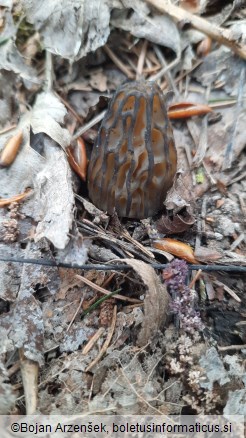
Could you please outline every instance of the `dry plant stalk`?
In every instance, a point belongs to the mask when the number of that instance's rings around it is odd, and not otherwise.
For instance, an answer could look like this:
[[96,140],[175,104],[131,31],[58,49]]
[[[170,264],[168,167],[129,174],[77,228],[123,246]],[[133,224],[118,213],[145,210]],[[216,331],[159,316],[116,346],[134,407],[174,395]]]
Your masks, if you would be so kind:
[[[86,278],[82,276],[78,275],[75,276],[75,277],[83,282],[93,289],[105,295],[108,295],[110,292],[98,285],[97,285]],[[141,301],[118,294],[115,294],[114,297],[115,298],[125,301],[127,301],[138,304],[139,303],[141,303]]]
[[237,40],[233,33],[229,29],[225,29],[214,24],[198,16],[194,15],[179,7],[172,4],[167,0],[148,0],[146,1],[160,11],[167,14],[176,21],[181,22],[190,23],[193,27],[197,29],[219,43],[224,45],[228,47],[235,53],[243,59],[246,60],[246,47],[244,44]]
[[91,363],[86,369],[85,372],[89,372],[99,361],[106,352],[108,347],[109,347],[111,340],[112,339],[116,323],[117,315],[117,307],[115,304],[114,308],[112,322],[110,327],[108,333],[106,340],[103,345],[98,355]]
[[22,379],[25,397],[26,407],[26,414],[29,415],[33,414],[36,411],[37,407],[38,382],[38,371],[39,367],[37,362],[27,359],[24,354],[23,347],[19,351],[20,363]]
[[14,202],[18,202],[26,198],[32,191],[33,190],[28,190],[20,194],[13,196],[9,198],[4,199],[0,199],[0,208],[3,207],[5,207],[9,205]]
[[105,330],[105,328],[104,327],[100,327],[94,335],[87,343],[83,349],[82,351],[82,355],[87,355],[89,352],[93,347],[100,337],[104,334]]

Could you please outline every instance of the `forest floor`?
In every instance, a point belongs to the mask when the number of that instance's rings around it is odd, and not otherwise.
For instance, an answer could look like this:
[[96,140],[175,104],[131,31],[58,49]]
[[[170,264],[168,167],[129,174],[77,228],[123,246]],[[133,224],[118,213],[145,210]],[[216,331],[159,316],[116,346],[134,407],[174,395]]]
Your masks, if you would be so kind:
[[[0,220],[0,367],[0,414],[166,414],[246,414],[246,295],[245,284],[246,262],[246,163],[245,144],[246,108],[245,104],[246,10],[240,2],[180,1],[178,6],[168,2],[112,1],[102,2],[100,11],[87,4],[75,8],[76,1],[52,2],[44,7],[37,1],[24,2],[1,8],[0,83],[0,147],[1,151]],[[166,99],[178,156],[177,173],[161,212],[152,217],[141,219],[118,218],[117,213],[110,215],[93,204],[88,195],[86,168],[103,117],[115,90],[126,81],[148,80],[157,82]],[[32,263],[22,263],[20,259],[32,259]]]

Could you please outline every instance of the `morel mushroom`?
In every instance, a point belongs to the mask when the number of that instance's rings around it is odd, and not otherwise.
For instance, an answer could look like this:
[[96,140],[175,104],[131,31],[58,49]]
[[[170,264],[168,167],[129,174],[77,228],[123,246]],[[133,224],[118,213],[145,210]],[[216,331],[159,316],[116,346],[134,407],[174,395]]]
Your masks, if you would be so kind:
[[99,208],[112,214],[115,210],[120,217],[141,219],[154,215],[163,208],[163,202],[169,189],[172,185],[177,166],[177,156],[172,129],[167,113],[166,99],[156,82],[140,81],[126,83],[117,89],[110,103],[109,108],[102,122],[91,156],[88,171],[88,183],[89,195],[93,203]]

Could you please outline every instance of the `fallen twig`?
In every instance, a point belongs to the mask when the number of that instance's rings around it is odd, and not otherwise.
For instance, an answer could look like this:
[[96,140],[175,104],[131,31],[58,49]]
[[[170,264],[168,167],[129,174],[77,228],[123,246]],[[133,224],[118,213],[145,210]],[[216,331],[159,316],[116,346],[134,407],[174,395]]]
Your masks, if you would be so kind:
[[87,372],[89,371],[98,363],[101,358],[106,352],[108,347],[109,347],[114,331],[116,323],[117,315],[117,307],[116,305],[114,306],[112,322],[110,327],[108,333],[106,340],[101,349],[98,355],[85,370]]
[[88,353],[92,348],[105,331],[105,329],[104,327],[100,327],[90,340],[89,340],[85,346],[82,351],[83,356],[84,355],[88,354]]
[[19,353],[20,360],[20,364],[24,393],[26,405],[26,414],[29,415],[33,414],[36,411],[37,407],[38,379],[38,371],[39,367],[37,362],[27,359],[24,354],[23,348],[20,348]]
[[[105,295],[109,295],[110,293],[110,292],[98,285],[97,285],[86,278],[82,276],[78,275],[76,275],[76,278],[82,281],[86,284],[92,288]],[[141,303],[141,301],[121,295],[117,294],[114,292],[111,294],[115,296],[113,297],[124,301],[128,301],[134,303]]]
[[224,351],[237,350],[241,350],[246,348],[246,344],[241,344],[243,345],[238,345],[222,346],[218,346],[218,350],[222,352]]
[[219,43],[224,45],[230,48],[231,50],[242,58],[246,60],[246,46],[241,42],[237,38],[231,30],[220,27],[196,15],[194,15],[179,7],[174,5],[168,0],[147,0],[147,2],[158,9],[159,11],[167,14],[179,23],[190,23],[192,26]]
[[241,300],[238,296],[233,290],[223,283],[218,280],[215,280],[214,283],[219,286],[223,287],[224,290],[233,298],[238,302],[241,302]]
[[104,117],[104,114],[105,116],[107,110],[104,110],[79,129],[75,133],[72,138],[71,141],[71,142],[77,139],[96,124],[100,122]]
[[114,53],[106,44],[104,47],[104,49],[105,51],[110,58],[121,71],[130,79],[134,79],[134,75],[129,69]]

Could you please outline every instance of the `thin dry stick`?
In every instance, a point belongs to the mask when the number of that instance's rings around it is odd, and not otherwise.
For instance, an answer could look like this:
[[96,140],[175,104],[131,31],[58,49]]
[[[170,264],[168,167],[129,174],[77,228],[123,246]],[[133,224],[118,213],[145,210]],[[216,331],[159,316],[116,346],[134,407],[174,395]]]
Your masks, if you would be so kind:
[[244,349],[246,348],[246,344],[241,344],[243,345],[233,345],[221,347],[219,346],[217,347],[219,351],[220,351],[224,352],[222,351],[238,350]]
[[246,177],[246,172],[242,172],[240,175],[235,178],[231,179],[227,184],[227,187],[235,183],[236,182],[241,181],[239,180],[244,180]]
[[76,317],[81,307],[83,302],[83,298],[82,297],[77,308],[71,320],[69,325],[68,326],[66,331],[68,332]]
[[16,128],[17,125],[15,124],[16,125],[11,125],[8,127],[4,128],[0,131],[0,135],[4,134]]
[[232,298],[234,298],[237,302],[241,302],[241,300],[238,296],[233,290],[223,283],[218,280],[215,280],[214,283],[219,286],[223,287],[226,292],[230,294]]
[[102,335],[104,333],[105,329],[104,327],[100,327],[90,340],[88,342],[85,346],[82,351],[82,354],[85,355],[91,350],[94,345]]
[[55,94],[61,101],[66,107],[73,115],[80,124],[83,124],[83,120],[75,110],[69,103],[69,102],[62,97],[59,93],[55,92]]
[[176,59],[169,64],[167,64],[166,60],[162,52],[158,46],[156,45],[154,45],[154,50],[158,59],[163,67],[166,69],[165,73],[165,77],[173,91],[179,95],[178,91],[176,87],[175,83],[170,71],[173,67],[179,63],[180,59],[180,58],[177,57]]
[[212,108],[217,109],[231,107],[233,106],[238,102],[234,99],[230,99],[232,100],[227,100],[214,102],[210,102],[209,105]]
[[114,306],[112,322],[105,342],[97,357],[91,363],[86,369],[85,372],[87,372],[91,370],[99,361],[101,358],[106,352],[110,344],[114,331],[116,323],[117,315],[117,306]]
[[45,88],[46,92],[53,90],[53,81],[54,77],[53,64],[53,57],[52,53],[47,50],[46,49],[45,58]]
[[244,220],[246,220],[246,204],[244,200],[243,195],[240,193],[237,194],[237,195],[239,199],[240,206],[244,217]]
[[23,348],[20,348],[19,353],[20,360],[20,364],[24,393],[26,405],[26,414],[29,415],[33,414],[36,411],[37,407],[38,383],[38,374],[39,366],[37,362],[30,360],[25,357],[24,350]]
[[203,167],[207,176],[209,180],[212,185],[215,185],[217,181],[214,178],[210,172],[204,160],[203,162]]
[[7,372],[8,372],[8,376],[9,378],[14,375],[18,370],[19,372],[20,366],[20,362],[18,359],[17,362],[16,362],[9,368]]
[[[92,288],[103,294],[108,295],[110,292],[98,285],[97,285],[86,278],[82,276],[78,275],[74,276]],[[142,303],[140,302],[142,301],[131,298],[130,298],[117,294],[115,294],[114,297],[115,298],[125,301],[127,301],[135,303]]]
[[129,235],[127,233],[123,232],[121,235],[127,240],[139,249],[145,254],[149,257],[153,259],[155,258],[153,254],[148,250],[139,242],[134,239]]
[[180,73],[180,75],[176,78],[175,79],[175,83],[177,84],[183,79],[186,77],[200,65],[201,65],[203,61],[201,60],[197,60],[199,61],[196,61],[192,67],[188,70],[187,70],[183,73],[184,72]]
[[127,62],[132,69],[135,74],[137,73],[137,68],[133,61],[131,59],[130,60],[128,56],[125,55],[127,54],[122,53],[122,55],[123,61]]
[[157,8],[159,11],[167,14],[179,23],[190,23],[192,26],[219,43],[224,45],[230,48],[234,52],[242,58],[246,60],[246,45],[243,44],[243,42],[239,41],[233,32],[228,29],[225,29],[214,24],[201,17],[194,15],[179,7],[174,5],[168,0],[147,0],[147,2]]
[[121,71],[130,79],[134,79],[134,75],[128,68],[114,53],[106,44],[104,47],[103,47],[105,51],[110,58]]
[[192,157],[190,148],[185,142],[183,145],[184,152],[185,150],[186,157],[189,167],[190,169],[192,165]]
[[100,122],[104,117],[105,113],[106,115],[107,110],[104,110],[92,119],[86,124],[79,129],[73,136],[71,139],[71,141],[78,139],[78,137],[82,136],[85,132],[91,128],[96,124]]
[[[173,60],[170,64],[167,64],[162,54],[161,58],[159,55],[158,57],[160,61],[163,66],[157,73],[148,78],[148,80],[153,81],[155,81],[161,78],[165,75],[175,66],[180,62],[180,58],[178,57]],[[155,48],[156,54],[161,54],[160,50],[156,47],[158,46],[154,46]],[[173,87],[174,91],[176,88],[174,85]],[[170,76],[167,77],[170,79]]]
[[136,79],[138,80],[141,78],[143,71],[143,69],[145,61],[147,49],[148,44],[148,40],[145,39],[142,45],[141,51],[139,57],[137,67]]
[[190,283],[189,286],[189,288],[192,288],[195,284],[196,281],[200,278],[202,271],[200,268],[196,273],[194,277]]
[[195,242],[195,248],[194,253],[196,253],[201,246],[201,235],[202,227],[202,223],[200,219],[198,219],[197,222],[197,230]]
[[232,244],[230,248],[230,251],[234,251],[245,239],[246,242],[246,235],[245,233],[241,233],[238,237]]
[[117,274],[113,273],[104,281],[102,286],[105,288],[105,286],[107,286],[115,276]]

